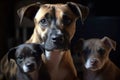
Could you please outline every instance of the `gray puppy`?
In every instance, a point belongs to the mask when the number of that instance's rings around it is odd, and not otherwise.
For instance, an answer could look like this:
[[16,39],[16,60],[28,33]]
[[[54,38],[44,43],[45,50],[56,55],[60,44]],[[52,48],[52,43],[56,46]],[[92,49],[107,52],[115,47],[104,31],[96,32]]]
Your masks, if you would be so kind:
[[9,50],[8,53],[8,57],[9,61],[11,60],[15,60],[15,61],[17,65],[17,73],[15,77],[15,80],[42,80],[40,76],[40,70],[42,63],[41,54],[43,53],[43,49],[41,45],[39,44],[32,44],[28,43],[30,44],[22,44]]
[[78,41],[76,49],[77,53],[81,56],[79,58],[81,59],[83,66],[82,71],[83,69],[83,80],[120,80],[120,70],[109,58],[109,54],[113,48],[114,51],[116,47],[116,42],[111,39],[107,37],[103,37],[105,38],[99,39],[95,38],[86,40],[82,40],[84,39]]

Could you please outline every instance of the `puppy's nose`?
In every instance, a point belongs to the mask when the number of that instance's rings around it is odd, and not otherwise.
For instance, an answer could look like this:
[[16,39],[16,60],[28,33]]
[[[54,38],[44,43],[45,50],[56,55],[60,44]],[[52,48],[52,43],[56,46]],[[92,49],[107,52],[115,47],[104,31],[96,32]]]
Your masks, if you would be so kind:
[[99,62],[98,59],[94,58],[90,60],[91,65],[96,66],[97,66],[98,62]]
[[26,63],[26,66],[30,69],[34,69],[34,63]]

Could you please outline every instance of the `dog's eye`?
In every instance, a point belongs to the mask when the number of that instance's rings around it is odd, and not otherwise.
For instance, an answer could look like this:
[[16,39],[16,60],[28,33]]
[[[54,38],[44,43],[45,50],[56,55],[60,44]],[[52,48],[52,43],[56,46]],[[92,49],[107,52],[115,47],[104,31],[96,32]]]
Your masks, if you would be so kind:
[[87,55],[92,51],[90,49],[86,48],[81,52],[85,55]]
[[40,23],[43,27],[48,25],[48,20],[45,18],[44,18],[40,20]]
[[19,56],[18,59],[23,59],[24,57],[23,56]]
[[21,62],[24,58],[23,56],[19,56],[18,58],[17,56],[17,61]]
[[98,54],[99,52],[102,56],[105,52],[105,49],[104,48],[100,48],[98,51]]
[[69,25],[72,21],[67,15],[63,15],[63,21],[62,21],[64,25]]

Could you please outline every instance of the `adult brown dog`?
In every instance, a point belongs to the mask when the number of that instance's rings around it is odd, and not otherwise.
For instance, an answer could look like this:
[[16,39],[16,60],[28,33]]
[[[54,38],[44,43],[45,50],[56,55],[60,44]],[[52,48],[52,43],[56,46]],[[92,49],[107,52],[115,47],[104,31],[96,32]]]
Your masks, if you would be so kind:
[[79,51],[80,49],[80,53],[78,53],[82,56],[79,58],[82,58],[82,62],[84,67],[83,68],[83,80],[120,80],[120,70],[109,58],[109,54],[112,49],[115,50],[116,48],[116,42],[111,39],[107,37],[105,37],[101,39],[96,38],[95,40],[95,38],[86,40],[79,40],[77,44],[78,46],[79,44],[78,49]]
[[[53,80],[59,80],[58,77],[59,74],[60,76],[62,73],[73,74],[73,76],[69,75],[62,75],[60,80],[73,80],[73,77],[76,77],[76,71],[73,64],[72,58],[70,53],[69,46],[71,42],[72,37],[74,36],[76,25],[76,21],[79,17],[80,18],[82,22],[83,22],[88,14],[88,8],[85,7],[79,4],[77,4],[72,2],[68,2],[65,4],[45,4],[35,3],[24,7],[19,10],[18,9],[18,13],[20,17],[20,21],[21,23],[24,16],[29,18],[30,19],[34,19],[35,26],[34,31],[31,37],[26,43],[39,43],[44,45],[46,50],[45,55],[42,56],[43,60],[47,67],[50,65],[48,65],[49,61],[47,63],[48,57],[51,61],[52,58],[50,54],[53,53],[57,53],[60,55],[55,55],[55,57],[56,57],[53,62],[56,60],[59,65],[60,63],[59,67],[64,67],[64,65],[68,67],[67,68],[68,70],[64,72],[63,69],[61,70],[60,74],[57,71],[58,74],[55,79],[52,75],[52,72],[55,74],[56,71],[50,71],[49,72]],[[9,64],[9,63],[5,64],[7,59],[4,58],[6,58],[5,56],[1,62],[2,66],[1,67],[1,72],[5,74],[10,74],[11,77],[17,73],[12,69],[16,70],[15,64],[13,61],[14,66],[13,65],[11,69],[11,63]],[[57,60],[58,58],[60,61],[59,63]],[[68,71],[69,71],[71,72],[67,72]],[[6,68],[7,66],[7,70]],[[69,65],[66,65],[67,64]]]

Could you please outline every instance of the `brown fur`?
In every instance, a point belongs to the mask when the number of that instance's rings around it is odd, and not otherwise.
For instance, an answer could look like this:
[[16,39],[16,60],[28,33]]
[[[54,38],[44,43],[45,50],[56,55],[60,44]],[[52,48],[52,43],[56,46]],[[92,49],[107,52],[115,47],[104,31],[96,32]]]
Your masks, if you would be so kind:
[[[25,42],[28,43],[37,43],[44,44],[44,38],[46,38],[46,33],[47,35],[48,29],[50,27],[44,28],[40,28],[39,23],[39,22],[43,17],[44,19],[45,14],[49,12],[52,15],[51,7],[54,6],[56,9],[57,7],[56,12],[56,17],[59,23],[57,25],[61,26],[58,28],[62,29],[65,28],[65,30],[69,33],[70,37],[69,43],[71,41],[72,37],[73,37],[75,32],[76,20],[80,17],[83,22],[88,14],[88,8],[85,7],[79,4],[73,3],[74,2],[69,2],[65,4],[43,4],[37,3],[31,4],[22,8],[18,10],[18,14],[20,17],[20,21],[21,23],[24,16],[28,18],[33,20],[34,19],[35,26],[34,31],[30,39]],[[65,64],[69,64],[69,66],[62,69],[69,69],[66,71],[68,71],[67,73],[70,74],[70,73],[68,73],[69,71],[70,70],[71,70],[70,72],[72,72],[71,75],[65,75],[70,77],[65,79],[66,80],[68,80],[73,73],[76,77],[76,73],[72,60],[71,55],[69,51],[67,52],[65,51],[66,55],[65,53],[62,57],[61,55],[62,59],[61,61],[60,59],[61,66],[64,66]],[[16,64],[12,61],[13,65],[14,63],[14,68],[9,65],[11,65],[11,61],[9,64],[6,57],[5,56],[2,60],[0,65],[2,65],[1,69],[3,74],[5,75],[9,73],[11,78],[13,76],[16,74],[16,71],[13,71],[13,69],[16,69]],[[72,23],[71,24],[66,26],[62,26],[62,20],[61,22],[62,14],[61,16],[60,12],[66,12],[67,15],[72,19]],[[6,70],[2,69],[6,67]],[[65,58],[65,62],[64,60]],[[47,63],[46,65],[48,65]],[[74,80],[73,78],[72,80]],[[63,52],[64,54],[64,51]],[[72,67],[69,67],[70,66]],[[51,72],[50,73],[51,75]],[[58,78],[58,75],[57,76]]]
[[43,55],[42,57],[44,58],[44,62],[48,69],[48,73],[49,72],[51,76],[51,80],[77,80],[77,73],[75,68],[73,62],[71,55],[70,50],[68,50],[66,51],[58,52],[60,51],[52,52],[50,53],[52,54],[49,60]]
[[[105,37],[101,39],[96,39],[92,38],[94,39],[83,40],[79,40],[77,44],[79,45],[77,49],[76,47],[77,51],[80,51],[81,57],[79,58],[82,58],[82,62],[84,67],[83,68],[83,80],[120,80],[120,70],[109,58],[109,54],[112,49],[115,50],[116,46],[116,42],[111,39],[107,37]],[[94,67],[90,67],[91,63],[88,64],[87,63],[88,63],[87,61],[89,60],[90,61],[90,58],[92,61],[93,57],[95,59],[97,59],[97,65],[96,63],[94,64],[98,66],[96,68],[93,64]],[[104,51],[101,53],[97,51],[101,48],[105,50],[105,53]],[[83,51],[87,49],[88,49],[88,51]],[[86,64],[87,64],[87,66],[86,68]],[[88,67],[89,65],[89,69]]]

